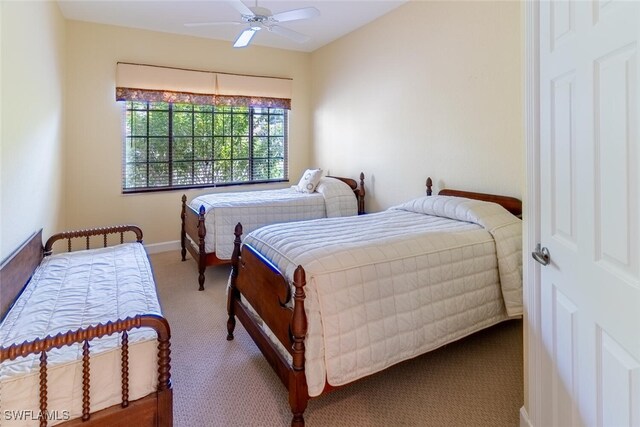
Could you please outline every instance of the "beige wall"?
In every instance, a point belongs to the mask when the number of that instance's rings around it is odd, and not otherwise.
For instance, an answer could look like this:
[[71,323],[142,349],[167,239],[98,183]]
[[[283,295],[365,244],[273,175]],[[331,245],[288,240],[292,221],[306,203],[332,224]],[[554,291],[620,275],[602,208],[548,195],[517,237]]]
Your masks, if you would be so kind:
[[[425,176],[432,175],[438,185],[520,196],[524,180],[522,158],[520,5],[515,2],[426,2],[412,1],[378,20],[311,54],[256,47],[233,51],[226,42],[63,20],[54,2],[1,2],[2,52],[0,122],[1,147],[0,154],[0,260],[36,229],[43,226],[47,235],[55,230],[132,222],[142,225],[147,243],[177,240],[180,191],[132,195],[121,195],[122,107],[114,101],[115,62],[126,61],[209,70],[291,77],[294,81],[294,98],[290,124],[290,175],[293,182],[307,166],[319,166],[335,174],[354,176],[361,170],[367,174],[368,210],[375,211],[423,193]],[[191,190],[188,198],[204,192]]]
[[[310,155],[310,80],[310,54],[251,46],[243,50],[232,49],[229,42],[204,39],[110,26],[68,21],[67,26],[67,180],[67,227],[73,228],[131,222],[142,226],[146,243],[174,241],[179,238],[179,213],[182,191],[159,192],[124,196],[121,192],[122,136],[122,105],[115,101],[115,78],[116,62],[121,61],[207,70],[293,78],[293,98],[289,133],[290,177],[295,180],[309,164]],[[233,190],[267,188],[263,186],[232,187]],[[195,190],[186,192],[189,199],[205,191]]]
[[43,226],[45,235],[60,229],[64,222],[64,118],[65,24],[56,2],[3,2],[1,4],[1,80],[0,184],[0,261],[7,256],[32,233]]
[[370,24],[312,53],[313,86],[312,97],[314,152],[315,164],[337,174],[348,174],[362,169],[368,177],[368,210],[378,210],[422,194],[426,177],[431,175],[438,186],[521,196],[524,180],[521,99],[521,18],[519,2],[433,2],[411,1]]

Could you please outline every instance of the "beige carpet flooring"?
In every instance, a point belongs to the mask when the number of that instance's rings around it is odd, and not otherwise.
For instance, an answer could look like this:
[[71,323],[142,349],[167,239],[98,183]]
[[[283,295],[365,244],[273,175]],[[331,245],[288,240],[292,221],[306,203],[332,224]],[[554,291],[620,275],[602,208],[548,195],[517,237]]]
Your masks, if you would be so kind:
[[[519,422],[519,409],[523,404],[522,321],[506,322],[317,398],[311,400],[305,414],[306,425],[310,427],[323,426],[517,426]],[[176,427],[197,426],[288,426],[291,418],[286,390],[238,321],[234,341],[226,341],[226,306],[225,289],[229,267],[209,267],[206,272],[205,292],[197,292],[197,275],[195,262],[191,259],[181,263],[178,251],[151,255],[163,310],[172,328],[172,376],[174,391],[174,419]]]

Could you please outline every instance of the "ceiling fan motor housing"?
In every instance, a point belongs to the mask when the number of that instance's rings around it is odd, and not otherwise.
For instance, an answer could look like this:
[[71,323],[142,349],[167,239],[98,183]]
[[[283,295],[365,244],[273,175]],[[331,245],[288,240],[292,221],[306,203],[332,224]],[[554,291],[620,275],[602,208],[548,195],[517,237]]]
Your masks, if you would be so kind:
[[249,8],[253,13],[255,15],[241,15],[244,22],[251,23],[255,23],[264,24],[270,22],[277,22],[271,18],[272,14],[270,10],[265,8],[259,7],[251,7]]

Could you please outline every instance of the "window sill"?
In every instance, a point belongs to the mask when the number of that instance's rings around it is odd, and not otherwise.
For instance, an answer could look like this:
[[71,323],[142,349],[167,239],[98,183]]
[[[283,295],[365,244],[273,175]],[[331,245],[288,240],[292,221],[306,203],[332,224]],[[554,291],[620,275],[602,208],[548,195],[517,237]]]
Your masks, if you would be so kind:
[[160,187],[129,189],[122,189],[122,194],[126,195],[129,194],[135,194],[157,192],[182,191],[194,189],[204,189],[208,188],[212,189],[224,187],[243,187],[261,184],[271,184],[286,183],[291,182],[287,179],[280,180],[272,180],[258,181],[234,183],[216,184],[215,185],[209,184],[184,186]]

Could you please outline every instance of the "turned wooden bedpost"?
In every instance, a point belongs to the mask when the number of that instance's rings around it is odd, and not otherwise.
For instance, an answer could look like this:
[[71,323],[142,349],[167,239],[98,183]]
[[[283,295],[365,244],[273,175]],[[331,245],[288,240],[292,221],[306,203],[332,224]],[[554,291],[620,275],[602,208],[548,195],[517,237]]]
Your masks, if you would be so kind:
[[199,274],[198,278],[199,286],[199,291],[203,291],[205,278],[204,274],[206,267],[206,260],[205,243],[204,239],[206,234],[205,219],[205,209],[204,205],[201,205],[199,210],[198,221],[198,236],[199,240],[198,244],[199,248],[199,253],[198,268]]
[[83,344],[83,364],[82,375],[83,379],[82,384],[83,384],[82,413],[81,421],[86,421],[90,419],[90,354],[89,350],[90,346],[88,340],[85,340]]
[[181,220],[181,253],[182,261],[186,261],[186,233],[185,229],[186,213],[186,202],[187,198],[185,194],[182,195]]
[[364,204],[365,193],[364,180],[365,176],[363,172],[361,172],[359,177],[360,179],[358,186],[358,190],[359,194],[358,199],[358,214],[360,215],[365,214],[365,202]]
[[431,177],[428,177],[426,181],[426,192],[427,196],[431,196],[432,194],[432,181]]
[[238,274],[241,242],[241,238],[243,231],[241,223],[239,223],[235,226],[234,233],[235,238],[234,241],[234,248],[232,253],[231,262],[232,267],[230,281],[230,285],[227,296],[227,309],[229,317],[227,323],[227,329],[228,331],[227,340],[233,340],[233,334],[235,327],[234,299],[240,300],[240,294],[236,287],[236,282]]
[[305,373],[305,345],[304,341],[307,331],[307,319],[304,307],[305,294],[304,289],[306,282],[305,272],[302,266],[298,266],[294,273],[294,277],[293,284],[295,288],[293,314],[291,324],[291,333],[293,338],[292,353],[292,363],[293,371],[289,377],[289,401],[293,416],[291,423],[292,427],[299,427],[304,426],[304,419],[303,414],[306,408],[309,397],[308,392]]
[[162,426],[169,426],[173,425],[173,394],[171,378],[171,346],[170,342],[171,336],[171,332],[170,327],[166,319],[157,315],[142,315],[132,319],[142,326],[151,327],[157,332],[157,344],[158,367],[157,372],[158,376],[157,393],[157,425]]
[[[39,392],[40,413],[45,414],[47,410],[47,353],[43,350],[40,355],[40,369],[39,386],[40,394]],[[47,423],[46,417],[40,417],[40,427],[46,427]]]

